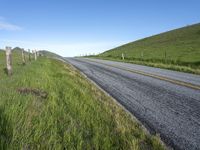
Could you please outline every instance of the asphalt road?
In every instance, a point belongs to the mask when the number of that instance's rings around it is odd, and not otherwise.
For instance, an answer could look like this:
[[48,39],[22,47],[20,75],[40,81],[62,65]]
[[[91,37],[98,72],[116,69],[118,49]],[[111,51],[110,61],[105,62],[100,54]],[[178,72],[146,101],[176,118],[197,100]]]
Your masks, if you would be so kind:
[[89,78],[98,84],[102,88],[112,96],[136,117],[140,120],[147,129],[154,133],[159,133],[161,137],[165,142],[167,144],[171,146],[175,149],[200,150],[200,76],[161,69],[131,64],[110,61],[93,59],[73,58],[66,58],[66,60],[85,74]]

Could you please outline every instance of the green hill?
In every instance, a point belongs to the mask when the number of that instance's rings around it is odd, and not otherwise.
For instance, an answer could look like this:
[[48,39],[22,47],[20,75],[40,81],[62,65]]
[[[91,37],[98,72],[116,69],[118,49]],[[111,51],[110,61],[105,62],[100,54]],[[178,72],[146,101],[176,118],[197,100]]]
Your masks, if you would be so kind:
[[104,58],[121,59],[121,56],[123,52],[126,60],[130,60],[152,62],[160,62],[168,64],[175,64],[179,65],[195,67],[199,67],[200,65],[200,24],[197,24],[193,25],[174,30],[156,35],[123,45],[119,47],[109,50],[99,55],[100,57]]
[[12,51],[19,52],[21,53],[22,49],[23,48],[17,47],[16,47],[12,49]]
[[44,56],[54,58],[61,58],[63,57],[59,55],[48,51],[46,50],[41,50],[38,52]]

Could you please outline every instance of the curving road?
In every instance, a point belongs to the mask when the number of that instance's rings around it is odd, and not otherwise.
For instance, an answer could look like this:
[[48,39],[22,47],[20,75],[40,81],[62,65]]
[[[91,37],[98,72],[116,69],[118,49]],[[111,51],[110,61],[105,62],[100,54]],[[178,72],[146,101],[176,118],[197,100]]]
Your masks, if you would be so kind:
[[192,150],[200,150],[200,76],[196,75],[161,69],[138,65],[103,60],[79,58],[66,58],[66,60],[85,74],[89,78],[95,82],[108,93],[112,96],[143,123],[151,132],[158,133],[165,142],[167,144],[171,146],[175,149]]

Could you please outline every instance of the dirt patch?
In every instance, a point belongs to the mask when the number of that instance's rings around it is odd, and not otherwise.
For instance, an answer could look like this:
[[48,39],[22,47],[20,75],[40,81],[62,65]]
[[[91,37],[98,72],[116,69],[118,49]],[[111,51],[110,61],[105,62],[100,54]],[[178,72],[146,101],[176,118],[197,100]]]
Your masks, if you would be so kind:
[[44,99],[46,99],[48,95],[48,93],[40,89],[26,88],[18,88],[17,91],[21,94],[30,94],[40,97]]

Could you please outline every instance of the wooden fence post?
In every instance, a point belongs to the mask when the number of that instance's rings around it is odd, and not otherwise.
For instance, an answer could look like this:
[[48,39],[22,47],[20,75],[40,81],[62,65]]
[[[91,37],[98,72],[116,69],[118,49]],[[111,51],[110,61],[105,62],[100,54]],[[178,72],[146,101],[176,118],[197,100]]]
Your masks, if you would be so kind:
[[143,59],[143,58],[144,54],[143,56],[143,51],[141,51],[141,59]]
[[165,63],[167,59],[167,53],[166,50],[164,54],[165,59]]
[[35,60],[37,60],[37,51],[35,49],[34,53],[35,57]]
[[24,49],[22,49],[22,62],[24,66],[26,62],[25,59]]
[[28,49],[29,57],[29,61],[31,61],[31,54],[30,49]]
[[13,72],[12,71],[12,50],[11,49],[13,48],[9,47],[6,47],[6,61],[7,73],[10,77],[11,76]]
[[34,50],[32,50],[32,56],[34,60]]
[[122,60],[126,59],[124,58],[124,54],[122,52]]

